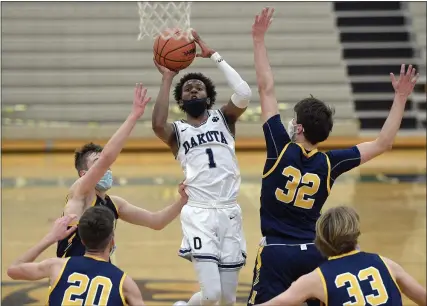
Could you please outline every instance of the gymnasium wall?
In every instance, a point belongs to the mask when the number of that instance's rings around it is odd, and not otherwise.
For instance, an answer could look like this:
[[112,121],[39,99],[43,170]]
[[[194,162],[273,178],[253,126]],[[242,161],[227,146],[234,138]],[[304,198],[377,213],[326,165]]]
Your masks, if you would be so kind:
[[[420,14],[420,9],[397,2],[373,2],[377,5],[357,5],[357,2],[334,3],[328,2],[193,2],[190,22],[209,45],[217,50],[249,83],[254,94],[253,101],[238,126],[238,148],[258,149],[264,146],[250,32],[255,14],[268,4],[276,9],[275,19],[267,38],[270,61],[275,75],[276,89],[283,121],[287,123],[292,117],[293,103],[311,94],[333,105],[336,110],[335,125],[331,138],[325,146],[334,147],[350,145],[371,137],[379,131],[391,105],[393,94],[388,75],[390,71],[398,72],[400,63],[421,63],[423,55],[425,63],[425,15]],[[136,2],[2,2],[2,151],[51,150],[73,150],[86,141],[105,142],[125,119],[131,108],[134,83],[142,81],[155,100],[161,78],[152,61],[152,40],[146,39],[138,42],[139,20]],[[425,86],[421,85],[419,94],[411,97],[396,146],[425,146],[425,91]],[[164,149],[164,145],[156,139],[151,129],[152,104],[134,131],[126,148],[135,150]],[[200,71],[211,77],[217,86],[218,95],[217,108],[227,102],[232,93],[221,74],[209,59],[196,59],[191,67],[181,72],[176,81],[187,72]],[[181,114],[171,97],[170,120],[181,118]],[[421,84],[425,84],[425,66]],[[419,25],[424,21],[424,29]]]

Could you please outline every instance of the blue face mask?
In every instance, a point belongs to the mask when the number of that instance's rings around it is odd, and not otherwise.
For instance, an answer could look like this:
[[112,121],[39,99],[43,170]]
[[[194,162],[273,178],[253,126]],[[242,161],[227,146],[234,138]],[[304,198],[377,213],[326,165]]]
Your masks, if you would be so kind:
[[96,187],[97,190],[101,191],[105,191],[109,190],[112,186],[113,182],[112,171],[110,170],[108,170],[97,184]]

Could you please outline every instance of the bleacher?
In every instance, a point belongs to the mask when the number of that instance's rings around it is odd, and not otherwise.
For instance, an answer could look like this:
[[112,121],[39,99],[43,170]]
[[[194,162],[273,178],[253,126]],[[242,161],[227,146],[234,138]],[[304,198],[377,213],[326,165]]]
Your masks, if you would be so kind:
[[419,85],[414,90],[413,100],[416,104],[418,122],[420,127],[425,130],[426,126],[426,95],[427,91],[426,86],[426,24],[426,9],[427,5],[426,2],[407,2],[408,17],[413,41],[416,47],[416,58],[420,73]]
[[[343,56],[348,66],[348,73],[351,84],[357,116],[360,121],[362,134],[376,135],[388,116],[393,98],[393,90],[388,73],[393,72],[398,76],[401,63],[414,64],[422,77],[419,82],[425,84],[425,54],[426,4],[422,2],[370,2],[346,1],[344,2],[335,2],[334,7],[343,50]],[[425,103],[421,104],[423,97],[414,93],[407,102],[404,116],[399,134],[408,135],[425,135],[425,126],[422,122],[423,118],[425,123]],[[419,52],[420,46],[424,46],[424,51]]]
[[[12,143],[27,141],[53,147],[59,143],[91,140],[108,139],[126,117],[131,107],[134,83],[141,81],[148,87],[149,94],[155,99],[161,78],[152,61],[152,40],[138,41],[139,19],[136,2],[5,2],[2,7],[2,121],[3,139]],[[191,24],[208,44],[217,50],[249,83],[254,93],[251,106],[238,125],[238,139],[248,139],[260,146],[264,144],[260,118],[260,111],[253,60],[251,29],[255,14],[268,4],[276,9],[274,22],[267,38],[270,61],[275,75],[276,92],[280,105],[283,121],[287,122],[293,115],[292,106],[299,100],[312,94],[334,106],[337,112],[332,136],[350,137],[358,134],[359,124],[355,117],[352,95],[335,20],[332,3],[322,2],[261,2],[220,2],[216,3],[194,2],[192,6]],[[218,88],[217,108],[227,101],[232,93],[222,75],[209,59],[196,59],[192,66],[179,74],[175,81],[186,72],[199,71],[212,78]],[[159,145],[151,129],[151,108],[131,135],[136,143]],[[183,117],[171,96],[170,120]]]

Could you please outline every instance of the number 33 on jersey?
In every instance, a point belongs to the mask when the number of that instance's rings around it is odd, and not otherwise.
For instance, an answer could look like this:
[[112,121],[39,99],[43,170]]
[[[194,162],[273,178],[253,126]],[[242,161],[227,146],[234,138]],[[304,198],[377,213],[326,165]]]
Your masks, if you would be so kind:
[[178,146],[178,152],[176,157],[179,161],[185,174],[185,182],[190,201],[196,201],[203,202],[212,200],[217,201],[223,200],[230,201],[236,201],[240,184],[240,174],[237,161],[235,154],[235,143],[234,138],[228,127],[226,120],[221,110],[209,110],[207,120],[198,126],[193,126],[182,120],[173,123]]

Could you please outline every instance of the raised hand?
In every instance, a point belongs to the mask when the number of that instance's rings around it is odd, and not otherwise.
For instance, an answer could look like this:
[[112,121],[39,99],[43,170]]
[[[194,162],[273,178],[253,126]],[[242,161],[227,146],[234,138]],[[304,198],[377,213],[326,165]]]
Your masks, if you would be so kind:
[[267,31],[273,20],[272,16],[274,12],[274,8],[269,8],[267,7],[262,10],[261,14],[257,15],[256,15],[254,24],[252,26],[252,35],[254,39],[262,39]]
[[195,42],[198,44],[201,49],[201,53],[197,53],[196,56],[196,57],[209,58],[215,53],[215,50],[214,50],[207,45],[200,37],[198,33],[193,29],[191,32],[192,37],[193,37]]
[[151,97],[147,97],[146,95],[147,93],[147,89],[143,87],[142,83],[137,83],[134,90],[134,99],[133,104],[132,113],[138,117],[142,116],[145,110],[145,108],[148,103],[151,99]]
[[160,65],[155,59],[154,57],[153,60],[153,61],[159,72],[164,76],[175,77],[178,73],[177,71],[173,71],[165,67]]
[[62,217],[57,219],[54,223],[49,233],[48,234],[49,239],[53,242],[57,242],[57,241],[65,239],[67,237],[77,229],[75,225],[68,228],[69,224],[76,220],[77,216],[75,215],[66,215]]
[[415,76],[416,71],[417,70],[411,66],[413,65],[409,65],[408,69],[405,75],[405,66],[403,63],[401,66],[400,75],[398,79],[396,79],[393,73],[390,73],[393,88],[394,88],[396,94],[397,94],[404,97],[408,97],[412,92],[417,82],[419,76],[418,72]]

